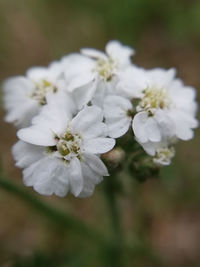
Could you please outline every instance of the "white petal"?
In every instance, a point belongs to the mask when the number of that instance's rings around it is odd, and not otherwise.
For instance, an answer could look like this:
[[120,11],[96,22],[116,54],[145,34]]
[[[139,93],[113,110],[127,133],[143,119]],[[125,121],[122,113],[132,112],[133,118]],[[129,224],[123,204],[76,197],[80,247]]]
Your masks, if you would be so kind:
[[105,97],[107,94],[109,90],[109,86],[112,82],[111,80],[109,83],[105,81],[102,79],[97,79],[96,85],[96,89],[92,99],[91,100],[92,104],[96,106],[99,106],[101,109],[103,106],[103,105]]
[[83,131],[85,132],[82,132],[82,137],[84,137],[84,139],[91,139],[93,138],[107,136],[108,134],[108,129],[105,123],[99,122],[97,120],[97,123],[95,123],[91,126],[88,128]]
[[67,87],[70,92],[79,87],[81,87],[85,85],[90,83],[94,79],[94,75],[93,70],[95,67],[95,63],[93,60],[82,55],[77,53],[78,54],[71,54],[67,56],[62,59],[63,69],[64,67],[64,73],[67,85]]
[[173,121],[168,114],[168,112],[161,110],[157,110],[155,113],[154,117],[159,126],[162,136],[162,138],[168,139],[172,138],[175,134],[175,125]]
[[[25,104],[24,101],[22,105],[18,103],[15,107],[14,105],[13,108],[9,110],[4,119],[5,119],[6,122],[12,123],[19,128],[21,128],[29,126],[31,123],[32,118],[39,113],[40,109],[40,108],[36,102],[34,101],[29,101],[27,100]],[[15,103],[17,102],[13,101],[11,102]]]
[[36,146],[28,144],[22,141],[18,141],[12,148],[12,152],[13,156],[16,161],[16,166],[22,168],[24,168],[35,162],[43,157],[44,149],[43,147]]
[[80,109],[85,105],[89,103],[92,99],[96,89],[96,82],[94,81],[90,82],[90,83],[78,88],[73,91],[74,100],[78,108]]
[[106,118],[117,117],[120,119],[120,118],[124,118],[127,117],[127,112],[128,110],[132,110],[133,107],[130,101],[127,99],[120,96],[108,96],[105,98],[104,105],[104,113]]
[[132,125],[133,130],[136,137],[139,141],[139,142],[144,143],[145,143],[148,141],[148,137],[147,134],[144,129],[145,127],[146,122],[148,118],[148,114],[145,112],[141,112],[137,114],[136,114],[133,120]]
[[84,151],[88,152],[89,153],[100,154],[105,153],[109,151],[113,148],[115,144],[115,140],[110,138],[99,138],[101,137],[97,138],[85,140],[84,141],[83,147]]
[[[44,106],[44,111],[48,104],[48,108],[46,109],[53,110],[54,114],[55,112],[58,113],[62,108],[62,113],[64,109],[64,113],[70,120],[72,117],[72,116],[76,111],[75,103],[74,102],[72,96],[68,93],[61,90],[54,94],[48,94],[46,95],[47,105]],[[55,115],[58,119],[58,115],[59,114]]]
[[27,168],[23,171],[24,178],[23,179],[25,185],[28,186],[33,186],[35,190],[39,193],[43,195],[51,195],[54,193],[59,196],[62,197],[66,195],[68,191],[68,187],[67,168],[64,164],[54,158],[44,157],[44,158],[32,164]]
[[81,161],[82,170],[84,179],[84,186],[85,184],[85,178],[89,184],[89,182],[95,185],[100,183],[102,181],[103,177],[96,172],[90,167],[89,166],[87,163],[88,162]]
[[3,100],[5,108],[8,112],[5,117],[5,121],[13,123],[18,127],[25,127],[29,125],[32,118],[35,115],[39,112],[39,106],[37,102],[33,99],[30,96],[34,88],[33,84],[26,78],[21,76],[15,76],[17,77],[10,78],[4,81],[3,85],[4,95]]
[[85,153],[82,154],[84,163],[85,163],[96,173],[101,176],[107,176],[109,175],[106,167],[102,161],[99,157],[93,154]]
[[55,81],[60,78],[63,74],[63,70],[62,66],[63,67],[61,62],[59,59],[58,61],[54,61],[49,64],[48,69],[49,74],[49,78],[51,78],[50,82],[51,81]]
[[41,80],[45,79],[49,81],[54,83],[61,75],[62,71],[62,64],[58,61],[54,61],[47,67],[37,67],[39,66],[29,68],[26,73],[26,76],[31,80],[35,82],[37,82]]
[[30,126],[34,128],[34,129],[38,129],[39,132],[44,132],[45,134],[46,135],[51,136],[56,134],[56,135],[60,136],[66,129],[68,125],[69,120],[72,116],[72,113],[69,112],[65,106],[61,105],[57,105],[57,101],[55,101],[54,105],[45,105],[42,109],[39,115],[33,118],[32,122],[33,126]]
[[41,79],[47,78],[48,73],[48,69],[44,67],[31,67],[33,68],[29,68],[26,73],[26,75],[29,79],[33,81],[37,81]]
[[69,190],[69,174],[65,165],[64,167],[64,164],[59,164],[59,166],[56,171],[55,174],[54,191],[55,195],[62,197],[66,196]]
[[81,167],[80,161],[79,161],[76,157],[71,160],[69,169],[70,177],[70,191],[77,197],[83,189],[84,182],[83,179]]
[[119,41],[113,40],[115,41],[111,41],[107,44],[105,49],[107,54],[112,58],[117,60],[120,64],[125,65],[129,65],[130,63],[130,58],[134,53],[134,49],[131,48],[127,46],[122,45]]
[[98,174],[93,171],[88,165],[83,162],[81,162],[82,171],[84,179],[84,185],[83,189],[79,195],[78,197],[88,197],[92,195],[94,191],[95,187],[95,185],[102,181],[103,177],[98,175]]
[[87,57],[77,53],[73,53],[75,54],[71,54],[62,58],[62,62],[65,74],[66,79],[73,77],[77,74],[82,74],[88,72],[90,72],[95,66],[95,61]]
[[131,122],[131,118],[127,118],[129,117],[122,119],[113,121],[112,123],[110,119],[108,123],[106,120],[106,122],[108,129],[108,134],[110,137],[117,138],[124,135],[128,130]]
[[128,130],[132,119],[127,114],[128,110],[132,110],[132,105],[130,101],[129,100],[119,96],[109,96],[105,98],[104,108],[105,120],[106,124],[108,127],[108,133],[110,137],[114,137],[115,138],[119,137],[125,134]]
[[92,82],[93,82],[95,77],[92,71],[85,71],[85,72],[78,74],[80,73],[75,73],[74,76],[72,76],[68,78],[66,76],[67,88],[69,92],[73,92],[76,89],[80,87],[86,86]]
[[116,91],[121,95],[125,97],[127,97],[131,99],[134,98],[141,98],[143,94],[143,90],[147,88],[149,85],[151,83],[146,70],[142,68],[139,68],[135,66],[133,66],[126,68],[126,69],[118,74],[119,81],[116,86]]
[[189,140],[193,138],[194,137],[194,133],[192,129],[197,127],[198,125],[198,121],[194,118],[188,114],[183,113],[177,110],[176,111],[176,112],[172,114],[170,114],[171,119],[174,121],[176,134],[177,137],[183,140]]
[[81,133],[88,132],[88,129],[98,122],[102,122],[103,118],[102,110],[101,109],[97,107],[91,106],[89,107],[87,106],[75,116],[71,122],[71,126],[74,132]]
[[65,93],[58,95],[53,98],[52,99],[48,98],[48,104],[43,107],[39,115],[35,117],[32,121],[33,125],[27,128],[20,130],[17,134],[20,139],[31,144],[39,145],[44,146],[51,146],[55,145],[55,135],[60,136],[66,129],[68,125],[69,120],[72,115],[68,109],[72,108],[67,106],[70,101],[67,97]]
[[146,152],[148,154],[151,156],[155,156],[156,150],[154,146],[154,143],[152,142],[149,142],[141,144],[143,148]]
[[32,126],[27,128],[22,129],[17,132],[17,136],[23,141],[32,144],[42,146],[54,146],[56,143],[54,137],[54,132],[51,133],[50,129],[38,129],[40,128],[36,126]]
[[157,143],[148,141],[149,142],[144,143],[140,143],[140,144],[146,152],[148,154],[151,156],[155,156],[156,150],[160,145],[160,142]]
[[159,88],[166,88],[166,89],[170,88],[172,82],[176,74],[176,70],[173,68],[167,70],[160,68],[157,68],[147,71],[148,75],[151,80],[151,86],[155,86]]
[[33,88],[34,90],[34,85],[31,81],[26,78],[22,76],[17,76],[10,78],[6,79],[3,83],[3,89],[5,93],[10,92],[8,93],[13,93],[17,95],[21,94],[26,95],[27,95],[32,92]]
[[141,143],[145,143],[148,141],[157,142],[161,141],[161,135],[160,130],[158,124],[153,117],[149,117],[147,112],[144,111],[137,114],[135,116],[133,120],[132,126],[136,137],[139,141]]
[[149,117],[146,123],[145,129],[148,137],[148,141],[149,140],[153,142],[157,142],[161,141],[161,135],[160,131],[159,126],[155,119],[150,117],[150,119]]
[[173,98],[174,103],[176,103],[176,108],[183,111],[183,112],[190,113],[194,116],[196,115],[198,107],[198,104],[196,100],[196,93],[197,93],[196,89],[192,87],[184,86],[182,83],[178,84],[176,79],[170,89],[170,93]]

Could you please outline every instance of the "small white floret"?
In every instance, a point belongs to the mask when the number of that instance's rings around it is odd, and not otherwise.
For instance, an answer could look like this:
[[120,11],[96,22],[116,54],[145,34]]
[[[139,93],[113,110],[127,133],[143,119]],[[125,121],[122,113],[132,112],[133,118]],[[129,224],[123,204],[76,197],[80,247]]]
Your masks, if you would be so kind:
[[107,152],[113,148],[115,144],[115,140],[111,138],[106,138],[106,127],[103,121],[102,111],[96,107],[86,107],[82,110],[72,119],[69,115],[68,110],[65,105],[54,106],[51,113],[50,105],[47,105],[38,116],[34,118],[32,126],[18,131],[18,136],[21,140],[13,147],[13,154],[18,166],[24,168],[23,175],[25,185],[32,186],[38,192],[45,195],[50,195],[55,194],[59,196],[65,196],[69,190],[73,195],[81,197],[87,197],[92,194],[96,184],[102,181],[103,177],[108,175],[107,168],[101,160],[99,155]]
[[7,112],[5,119],[8,122],[14,123],[18,128],[29,126],[32,118],[39,113],[41,107],[47,104],[47,96],[56,94],[60,91],[65,89],[65,82],[63,81],[61,65],[57,62],[53,62],[49,67],[37,67],[31,68],[27,71],[25,76],[18,76],[10,78],[4,81],[3,85],[4,95],[4,105]]

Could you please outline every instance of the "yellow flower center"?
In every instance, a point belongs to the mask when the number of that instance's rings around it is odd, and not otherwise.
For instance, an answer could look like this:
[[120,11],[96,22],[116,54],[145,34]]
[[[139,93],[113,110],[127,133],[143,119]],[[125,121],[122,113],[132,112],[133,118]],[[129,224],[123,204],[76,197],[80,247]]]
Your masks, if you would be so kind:
[[31,95],[31,97],[35,99],[40,105],[45,105],[46,103],[46,96],[47,92],[53,92],[53,93],[57,92],[57,87],[47,80],[46,79],[42,79],[39,81],[35,82],[35,88]]
[[112,78],[116,69],[117,69],[118,65],[112,58],[107,58],[109,59],[99,59],[97,62],[96,70],[102,78],[106,81],[110,81]]
[[81,141],[81,136],[77,134],[73,134],[69,131],[67,131],[60,137],[62,138],[55,138],[58,140],[56,145],[57,149],[57,150],[60,154],[62,156],[67,160],[68,160],[72,157],[76,157],[80,158],[81,150],[80,151]]
[[170,108],[171,102],[171,100],[168,94],[165,90],[161,88],[162,89],[153,88],[149,87],[143,91],[144,95],[142,99],[139,103],[139,109],[142,110],[160,109],[166,109]]

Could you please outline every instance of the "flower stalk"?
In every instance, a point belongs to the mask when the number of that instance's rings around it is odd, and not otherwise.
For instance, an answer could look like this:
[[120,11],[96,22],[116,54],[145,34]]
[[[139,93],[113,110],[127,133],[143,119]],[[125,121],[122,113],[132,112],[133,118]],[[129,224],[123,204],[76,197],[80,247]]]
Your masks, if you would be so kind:
[[110,247],[109,256],[109,265],[107,266],[116,266],[121,267],[119,266],[124,266],[123,255],[123,247],[124,243],[123,236],[123,232],[121,222],[121,218],[117,197],[119,193],[118,187],[117,174],[116,176],[114,172],[111,176],[106,179],[104,189],[105,197],[109,214],[110,216],[110,222],[112,230],[112,238],[113,242],[112,243],[112,247]]

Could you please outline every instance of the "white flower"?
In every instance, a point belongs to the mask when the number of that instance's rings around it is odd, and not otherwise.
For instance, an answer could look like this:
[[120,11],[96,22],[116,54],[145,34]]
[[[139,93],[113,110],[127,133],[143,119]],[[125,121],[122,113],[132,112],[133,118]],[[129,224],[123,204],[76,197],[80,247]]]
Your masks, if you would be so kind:
[[151,156],[153,161],[156,165],[165,166],[170,165],[172,159],[175,155],[175,150],[173,145],[178,141],[176,139],[172,139],[170,140],[164,140],[161,142],[148,142],[144,144],[141,144],[144,150]]
[[167,71],[162,69],[155,69],[147,72],[147,77],[148,85],[142,91],[143,95],[136,108],[138,113],[134,117],[132,126],[137,139],[140,143],[153,142],[160,142],[164,139],[177,138],[184,140],[190,140],[193,136],[193,128],[198,127],[198,122],[195,117],[196,113],[197,105],[195,98],[196,93],[194,88],[190,87],[184,86],[181,80],[175,78],[175,70],[171,69]]
[[33,186],[35,190],[41,194],[48,195],[55,194],[62,197],[66,195],[68,191],[72,192],[75,196],[84,197],[90,196],[93,192],[96,184],[103,180],[103,176],[108,176],[107,168],[100,159],[99,155],[112,149],[115,143],[114,139],[105,137],[106,130],[105,125],[102,121],[103,119],[102,111],[96,107],[86,107],[81,111],[71,120],[69,112],[65,105],[55,106],[51,109],[51,105],[47,105],[43,110],[39,116],[35,117],[32,121],[33,125],[27,128],[18,131],[18,136],[21,140],[13,148],[13,154],[17,162],[17,166],[23,168],[23,180],[25,185],[29,186]]
[[[122,78],[118,84],[118,88],[117,95],[110,95],[105,98],[104,105],[104,109],[105,123],[107,124],[109,136],[116,138],[125,134],[128,130],[131,123],[136,139],[147,153],[153,157],[153,161],[157,164],[164,165],[169,165],[174,154],[174,149],[170,147],[179,139],[187,140],[193,137],[193,128],[197,127],[198,123],[195,117],[197,106],[195,99],[195,89],[184,86],[181,80],[174,78],[175,74],[174,68],[168,71],[157,69],[150,71],[145,71],[136,67],[132,67],[123,72]],[[136,106],[133,106],[130,100],[134,102]]]
[[175,151],[174,147],[161,147],[156,150],[156,153],[153,159],[153,162],[158,165],[165,166],[170,165],[171,161],[171,160],[175,155]]
[[68,86],[68,91],[74,92],[77,103],[79,107],[81,107],[86,104],[90,101],[93,100],[95,104],[102,105],[102,101],[107,91],[114,86],[119,75],[122,71],[131,65],[130,57],[134,54],[134,50],[129,47],[121,45],[118,41],[111,41],[105,46],[106,53],[93,49],[86,48],[81,50],[81,54],[72,54],[63,58],[63,67],[65,70],[65,76]]
[[41,106],[45,105],[47,101],[47,95],[56,95],[61,89],[64,90],[64,86],[63,80],[61,77],[62,71],[61,66],[58,62],[54,62],[48,67],[35,67],[31,68],[27,71],[26,76],[17,76],[9,78],[3,82],[4,98],[4,105],[7,112],[5,119],[8,122],[14,123],[18,127],[25,127],[29,125],[31,120],[40,110]]

